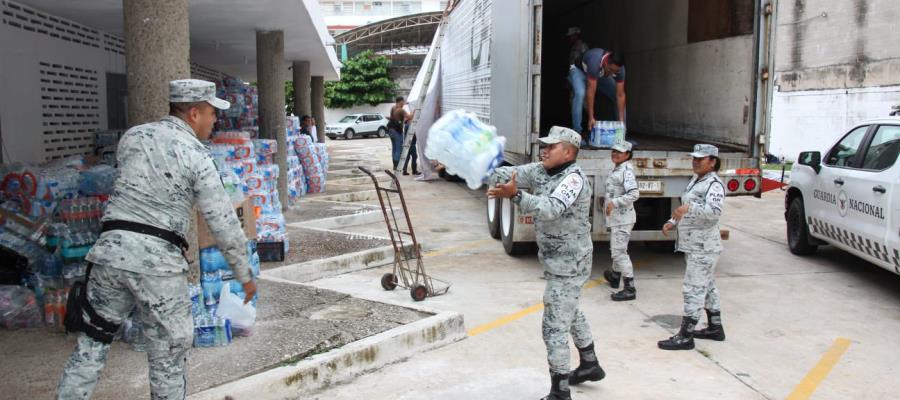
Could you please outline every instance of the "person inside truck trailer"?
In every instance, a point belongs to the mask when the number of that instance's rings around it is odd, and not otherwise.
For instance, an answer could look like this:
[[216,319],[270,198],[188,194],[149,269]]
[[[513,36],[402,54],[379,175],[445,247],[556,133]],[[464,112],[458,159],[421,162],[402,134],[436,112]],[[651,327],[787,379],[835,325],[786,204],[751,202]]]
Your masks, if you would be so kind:
[[583,58],[584,53],[589,50],[589,46],[583,40],[581,36],[581,29],[578,27],[569,27],[566,37],[570,47],[568,59],[569,64],[568,79],[570,94],[570,105],[572,107],[572,120],[576,121],[575,107],[578,106],[578,113],[577,118],[578,122],[578,126],[573,125],[573,129],[580,132],[582,130],[580,126],[581,117],[584,107],[584,101],[585,77],[580,68]]
[[615,167],[608,176],[605,184],[604,207],[607,225],[610,231],[610,252],[612,260],[612,267],[606,270],[603,275],[612,288],[618,288],[621,279],[624,285],[624,289],[611,295],[612,301],[626,301],[636,299],[636,293],[632,263],[628,254],[628,246],[632,230],[636,220],[636,215],[633,204],[639,197],[639,190],[633,167],[629,161],[632,156],[632,143],[620,139],[612,147],[611,157]]
[[[698,144],[694,146],[692,166],[695,175],[689,182],[681,199],[681,206],[675,209],[670,220],[666,222],[662,229],[663,234],[667,235],[672,228],[677,228],[676,250],[685,254],[686,268],[683,284],[684,312],[680,331],[669,339],[658,342],[658,348],[666,350],[689,350],[694,348],[694,338],[722,341],[726,338],[721,322],[720,301],[714,277],[715,268],[723,247],[720,234],[719,221],[723,210],[726,190],[724,184],[717,174],[721,164],[717,147],[707,144]],[[704,307],[708,318],[708,327],[698,331],[694,331]]]
[[[491,187],[488,191],[489,198],[510,198],[523,213],[533,214],[540,258],[546,281],[542,327],[543,337],[547,350],[552,384],[550,394],[543,400],[556,400],[571,399],[569,386],[589,381],[599,381],[606,376],[595,355],[592,333],[585,317],[578,305],[582,288],[591,273],[593,246],[589,219],[592,191],[589,180],[576,163],[582,136],[568,128],[553,126],[548,136],[539,139],[542,144],[541,161],[524,165],[497,168],[490,176]],[[570,373],[569,333],[571,334],[580,356],[580,366]],[[517,189],[517,180],[534,189],[533,195]]]
[[588,113],[588,120],[587,131],[591,129],[596,121],[595,107],[596,103],[596,96],[598,92],[606,99],[612,102],[614,111],[614,118],[619,121],[625,122],[626,108],[625,81],[625,61],[622,53],[610,51],[600,48],[593,48],[584,53],[580,65],[570,66],[570,79],[575,95],[572,104],[572,127],[577,131],[582,131],[582,110],[585,106],[582,102],[575,101],[581,92]]

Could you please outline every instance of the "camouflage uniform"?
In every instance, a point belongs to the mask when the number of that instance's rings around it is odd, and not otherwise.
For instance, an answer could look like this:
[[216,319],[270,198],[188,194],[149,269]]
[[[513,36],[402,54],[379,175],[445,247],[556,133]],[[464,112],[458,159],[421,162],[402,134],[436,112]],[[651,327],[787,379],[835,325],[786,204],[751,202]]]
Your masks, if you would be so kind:
[[582,288],[591,273],[593,243],[591,239],[589,214],[592,192],[589,182],[579,166],[571,162],[548,172],[539,162],[521,166],[497,168],[491,178],[491,183],[506,182],[514,170],[517,175],[517,182],[520,186],[533,188],[532,194],[522,192],[520,197],[514,198],[521,212],[534,215],[539,255],[547,282],[543,299],[545,305],[542,326],[543,336],[548,352],[551,373],[566,374],[570,372],[570,351],[568,345],[568,334],[571,334],[577,347],[582,348],[592,344],[593,340],[590,328],[578,304]]
[[613,271],[621,273],[624,278],[634,278],[632,263],[628,254],[628,246],[632,229],[636,221],[636,215],[633,204],[639,197],[638,186],[633,167],[629,161],[625,161],[614,168],[607,178],[605,186],[605,198],[603,208],[605,216],[606,205],[611,202],[615,205],[610,215],[606,217],[607,225],[610,231],[610,252],[613,263],[612,267]]
[[[194,205],[198,206],[238,280],[243,283],[250,282],[251,276],[245,237],[212,159],[189,125],[178,117],[168,116],[159,121],[131,128],[122,137],[117,152],[119,172],[103,221],[121,220],[141,223],[172,231],[186,237]],[[112,323],[119,325],[135,305],[148,342],[151,395],[154,399],[184,399],[186,388],[184,365],[192,341],[193,329],[186,275],[189,266],[178,247],[160,238],[129,231],[115,230],[104,232],[87,256],[87,260],[95,264],[88,282],[88,299],[98,314]],[[109,346],[80,333],[75,351],[67,363],[58,389],[60,399],[78,399],[90,397],[105,363]],[[214,98],[215,87],[212,83],[194,80],[183,80],[170,82],[170,102],[207,101],[219,108],[227,108],[228,102]]]
[[698,320],[704,307],[713,311],[720,310],[719,297],[714,278],[715,267],[720,254],[723,249],[718,222],[724,207],[725,185],[714,171],[702,177],[693,176],[681,198],[682,204],[690,204],[689,210],[677,224],[677,251],[684,252],[686,260],[686,270],[683,284],[684,306],[684,315]]

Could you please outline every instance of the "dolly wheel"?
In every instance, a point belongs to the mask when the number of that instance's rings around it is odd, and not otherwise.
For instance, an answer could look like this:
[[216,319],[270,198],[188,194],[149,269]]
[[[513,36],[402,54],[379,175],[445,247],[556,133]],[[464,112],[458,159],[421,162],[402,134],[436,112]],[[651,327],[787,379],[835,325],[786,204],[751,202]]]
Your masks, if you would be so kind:
[[413,300],[417,301],[421,301],[425,299],[427,295],[427,289],[424,285],[416,284],[410,290],[410,294]]
[[394,290],[397,286],[397,281],[396,276],[392,273],[385,273],[381,279],[381,285],[384,289],[389,291]]

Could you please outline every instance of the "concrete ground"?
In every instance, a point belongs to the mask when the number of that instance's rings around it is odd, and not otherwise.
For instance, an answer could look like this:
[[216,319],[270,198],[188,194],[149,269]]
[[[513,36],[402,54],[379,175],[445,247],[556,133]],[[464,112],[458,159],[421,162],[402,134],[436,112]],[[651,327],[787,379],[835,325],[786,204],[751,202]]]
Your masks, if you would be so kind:
[[[836,249],[823,246],[815,257],[800,257],[790,254],[785,243],[782,192],[768,192],[761,198],[728,198],[722,224],[732,232],[715,274],[723,303],[723,320],[728,337],[725,342],[698,341],[694,351],[666,352],[657,349],[656,342],[676,332],[682,308],[681,285],[684,269],[683,255],[654,253],[639,243],[632,243],[630,253],[635,264],[638,300],[626,303],[614,303],[609,299],[610,287],[594,281],[584,290],[581,304],[593,329],[599,357],[608,377],[601,382],[579,386],[572,391],[575,398],[676,399],[806,399],[895,399],[900,391],[900,380],[896,379],[900,353],[900,277]],[[315,394],[318,399],[536,399],[548,393],[549,381],[540,327],[543,282],[537,256],[507,257],[500,243],[490,238],[485,225],[483,192],[445,181],[415,182],[404,176],[402,182],[416,232],[426,251],[425,263],[429,274],[453,283],[449,294],[425,300],[427,307],[463,313],[469,334],[467,340],[420,355]],[[411,301],[406,290],[384,291],[379,284],[380,275],[391,270],[386,267],[317,280],[310,284],[372,300]],[[386,140],[330,141],[332,149],[350,153],[388,147]],[[592,278],[597,279],[610,264],[606,245],[596,246]],[[339,229],[365,235],[387,235],[383,222]]]

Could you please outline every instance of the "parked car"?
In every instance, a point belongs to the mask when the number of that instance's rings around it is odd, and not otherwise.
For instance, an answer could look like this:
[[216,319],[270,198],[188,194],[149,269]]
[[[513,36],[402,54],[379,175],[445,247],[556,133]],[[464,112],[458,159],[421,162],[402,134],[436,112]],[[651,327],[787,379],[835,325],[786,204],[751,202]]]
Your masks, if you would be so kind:
[[341,136],[345,139],[350,139],[360,136],[376,136],[382,138],[387,136],[387,126],[388,120],[385,116],[378,114],[356,114],[348,115],[344,117],[336,123],[326,125],[326,134],[331,140]]
[[791,182],[785,198],[788,243],[791,252],[800,255],[813,254],[820,244],[830,244],[852,253],[881,267],[900,274],[900,179],[900,164],[896,162],[900,151],[900,116],[871,120],[855,125],[828,150],[824,157],[817,151],[801,152],[791,171]]

